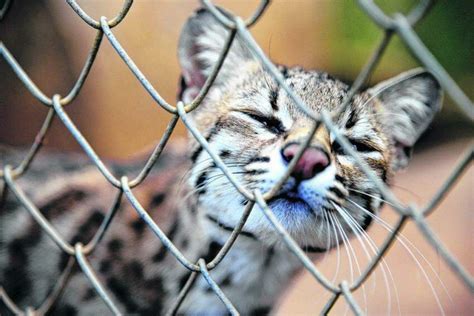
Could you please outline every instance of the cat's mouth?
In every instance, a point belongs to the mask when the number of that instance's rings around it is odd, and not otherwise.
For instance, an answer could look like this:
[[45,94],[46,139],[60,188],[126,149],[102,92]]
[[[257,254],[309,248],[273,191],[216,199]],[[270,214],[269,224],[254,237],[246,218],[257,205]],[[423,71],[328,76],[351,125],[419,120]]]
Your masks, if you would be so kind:
[[316,214],[316,210],[313,209],[297,192],[293,191],[288,191],[279,194],[268,201],[268,205],[276,212],[280,213],[278,212],[301,214]]
[[[301,228],[302,223],[308,223],[313,221],[308,221],[309,217],[313,218],[322,212],[319,208],[312,207],[296,190],[289,190],[291,191],[282,192],[277,195],[268,201],[268,205],[277,216],[280,217],[280,221],[292,231],[295,232],[294,228],[299,227]],[[301,242],[300,247],[306,252],[310,252],[319,253],[327,251],[324,247],[312,246],[306,243],[307,239],[305,243]]]

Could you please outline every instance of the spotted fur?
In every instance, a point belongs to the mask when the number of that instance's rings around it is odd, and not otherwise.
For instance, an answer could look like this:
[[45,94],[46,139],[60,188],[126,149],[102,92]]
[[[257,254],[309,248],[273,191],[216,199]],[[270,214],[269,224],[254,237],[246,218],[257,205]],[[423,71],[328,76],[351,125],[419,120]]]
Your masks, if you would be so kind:
[[[287,165],[281,151],[290,144],[301,144],[313,123],[296,105],[252,56],[237,36],[214,85],[201,105],[190,114],[194,123],[236,178],[250,190],[269,191],[284,173]],[[203,148],[191,136],[187,151],[173,149],[160,159],[159,165],[147,180],[132,191],[172,241],[191,260],[212,260],[237,224],[248,201],[237,192]],[[375,213],[381,208],[380,196],[374,186],[327,129],[321,125],[310,142],[310,147],[327,155],[329,163],[305,180],[292,175],[269,204],[276,216],[299,245],[314,259],[337,244],[326,221],[338,217],[346,234],[353,235],[353,231],[340,214],[340,208],[364,229],[370,225],[370,218],[360,207]],[[440,108],[441,92],[435,77],[422,70],[412,70],[355,95],[348,108],[336,118],[336,124],[362,158],[387,184],[395,172],[407,164],[411,148]],[[190,274],[161,244],[128,203],[123,202],[118,215],[101,243],[90,257],[93,267],[120,310],[141,315],[161,314],[169,308]],[[72,242],[87,243],[98,228],[113,200],[113,190],[98,172],[81,158],[70,155],[49,154],[38,160],[19,182],[28,195],[65,238]],[[283,244],[259,208],[255,206],[236,243],[222,262],[210,273],[241,313],[260,315],[268,313],[301,265]],[[8,294],[22,307],[37,306],[46,296],[67,260],[10,194],[4,203],[1,257],[1,282]],[[179,55],[183,73],[180,96],[184,102],[190,102],[202,87],[226,39],[227,32],[207,11],[199,10],[185,25],[179,45]],[[285,81],[314,113],[335,110],[348,93],[350,87],[326,73],[295,67],[278,66]],[[101,315],[109,312],[83,274],[76,269],[64,294],[51,314]],[[204,280],[198,279],[179,310],[186,314],[226,315],[226,310]],[[140,164],[112,164],[116,174],[130,174],[139,170]],[[13,161],[19,161],[18,154],[4,149],[4,156]]]

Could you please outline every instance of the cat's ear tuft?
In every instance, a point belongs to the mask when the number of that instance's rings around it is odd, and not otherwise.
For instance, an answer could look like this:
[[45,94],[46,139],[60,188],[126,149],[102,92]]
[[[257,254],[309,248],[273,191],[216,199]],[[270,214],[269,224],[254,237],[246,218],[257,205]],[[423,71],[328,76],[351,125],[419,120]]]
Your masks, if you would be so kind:
[[380,83],[372,88],[368,90],[369,94],[378,98],[383,103],[383,110],[382,117],[384,128],[391,140],[394,147],[392,163],[393,170],[397,170],[406,166],[410,157],[412,147],[421,135],[427,128],[433,119],[436,113],[440,110],[442,101],[442,91],[436,78],[430,73],[422,69],[415,69],[403,73],[393,78]]
[[[178,50],[179,60],[182,70],[182,77],[180,97],[185,103],[190,102],[199,92],[216,63],[230,33],[231,32],[218,22],[210,12],[204,9],[200,9],[191,16],[186,23],[183,29],[180,37]],[[234,72],[238,71],[240,65],[251,57],[250,53],[237,35],[233,41],[233,43],[215,82],[216,87]],[[219,9],[225,15],[229,15],[224,10]]]

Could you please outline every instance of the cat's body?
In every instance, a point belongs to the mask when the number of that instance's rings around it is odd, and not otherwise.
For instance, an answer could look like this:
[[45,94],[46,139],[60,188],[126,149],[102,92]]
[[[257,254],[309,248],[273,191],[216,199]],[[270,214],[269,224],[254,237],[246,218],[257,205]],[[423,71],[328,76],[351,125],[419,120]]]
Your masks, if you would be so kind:
[[[93,268],[119,308],[124,314],[156,315],[165,312],[174,301],[190,273],[164,248],[159,240],[124,198],[122,205],[105,236],[90,258]],[[87,244],[95,233],[113,203],[116,191],[87,159],[81,155],[45,152],[33,163],[31,171],[26,173],[18,182],[52,224],[67,241]],[[2,227],[2,252],[0,257],[2,286],[15,302],[24,307],[28,306],[37,307],[44,301],[67,262],[66,257],[40,228],[10,192],[2,216],[2,223],[14,223]],[[211,261],[223,245],[218,241],[211,238],[204,232],[202,219],[196,211],[191,198],[184,201],[187,192],[182,180],[190,166],[184,150],[172,145],[165,152],[147,180],[133,191],[144,207],[187,258],[195,262],[200,258]],[[222,263],[210,273],[229,297],[246,314],[250,312],[261,313],[270,309],[280,288],[285,286],[299,265],[286,250],[278,251],[264,246],[253,237],[245,234],[239,237],[235,245]],[[76,266],[64,294],[52,313],[59,315],[72,315],[76,312],[85,315],[105,315],[111,313],[80,269]],[[180,312],[190,311],[194,313],[225,314],[225,308],[204,280],[199,278],[180,309]],[[108,164],[116,174],[137,175],[145,160],[145,155],[133,161]],[[5,164],[20,161],[25,152],[0,148]],[[223,229],[225,236],[231,234]]]
[[[310,130],[311,122],[251,56],[237,37],[215,83],[201,106],[190,114],[197,127],[238,180],[250,190],[269,191],[278,180]],[[371,213],[377,212],[381,205],[379,192],[323,126],[316,133],[289,179],[268,203],[280,221],[299,245],[313,257],[341,242],[335,229],[350,235],[370,225]],[[181,251],[191,260],[211,260],[230,235],[230,230],[237,224],[248,201],[235,190],[200,145],[191,139],[187,156],[182,149],[161,158],[151,177],[132,191]],[[384,182],[388,182],[394,171],[406,165],[410,149],[429,123],[440,106],[441,93],[434,76],[422,71],[411,71],[356,95],[349,107],[336,119],[336,123],[362,157]],[[189,273],[161,244],[128,203],[124,202],[121,210],[101,243],[90,257],[90,261],[114,301],[124,313],[157,314],[166,310],[177,296]],[[254,207],[241,235],[224,260],[210,273],[242,314],[264,313],[270,310],[301,265],[281,241],[258,207]],[[114,190],[93,167],[82,167],[77,158],[52,156],[32,168],[19,180],[26,192],[68,240],[88,242],[112,202]],[[14,200],[10,194],[4,215],[8,223],[1,255],[2,285],[20,306],[36,305],[45,297],[65,262],[55,247]],[[179,53],[183,74],[182,100],[189,103],[202,86],[225,41],[226,32],[207,12],[199,11],[187,24],[181,37]],[[314,113],[334,110],[348,93],[348,86],[325,73],[280,66],[286,82]],[[105,313],[107,308],[94,292],[83,274],[76,272],[55,311],[95,314]],[[226,314],[226,309],[201,277],[184,301],[180,313]],[[117,176],[138,172],[138,164],[128,164],[115,169]],[[60,169],[67,165],[78,170],[52,172],[51,164]],[[51,251],[40,247],[40,242],[49,243]]]

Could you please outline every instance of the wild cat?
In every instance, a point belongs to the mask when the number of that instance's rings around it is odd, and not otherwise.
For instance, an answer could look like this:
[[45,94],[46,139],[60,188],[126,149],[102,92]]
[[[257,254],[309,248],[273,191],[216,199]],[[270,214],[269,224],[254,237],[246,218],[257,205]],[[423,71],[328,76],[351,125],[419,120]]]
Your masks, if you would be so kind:
[[[213,86],[201,105],[189,114],[214,151],[220,156],[236,178],[250,190],[268,191],[284,173],[289,162],[300,147],[312,123],[253,57],[237,36]],[[359,234],[368,227],[382,205],[381,197],[374,185],[345,152],[326,128],[320,127],[289,178],[275,197],[268,202],[277,218],[300,246],[314,259],[343,241],[343,235]],[[248,201],[237,192],[203,148],[191,136],[187,146],[171,146],[147,180],[133,191],[141,203],[176,246],[192,261],[213,259],[239,220]],[[414,69],[357,94],[348,107],[336,120],[337,126],[360,155],[385,183],[389,183],[395,172],[407,165],[412,147],[440,108],[442,96],[439,84],[430,73]],[[156,315],[165,313],[173,303],[190,274],[165,248],[127,202],[123,202],[117,215],[101,243],[89,257],[93,268],[120,311],[125,314]],[[22,188],[59,232],[72,243],[89,241],[99,226],[112,202],[115,192],[85,157],[69,154],[45,153],[18,182]],[[242,314],[260,315],[269,313],[301,265],[282,242],[263,214],[256,205],[235,244],[219,266],[211,271],[212,277]],[[38,306],[45,298],[66,264],[67,259],[10,193],[2,207],[1,284],[10,297],[22,308]],[[217,60],[228,33],[206,10],[199,10],[186,22],[179,43],[179,59],[182,69],[182,87],[180,98],[186,103],[194,99]],[[285,81],[315,114],[336,109],[348,92],[349,86],[326,73],[295,67],[278,66]],[[66,290],[50,313],[60,315],[103,315],[111,313],[80,270],[75,269]],[[204,280],[199,277],[180,307],[179,314],[227,315],[227,310]],[[135,161],[126,163],[109,163],[116,175],[130,175],[140,169],[142,163]],[[21,153],[2,148],[3,164],[20,160]],[[2,315],[9,312],[2,306]]]

